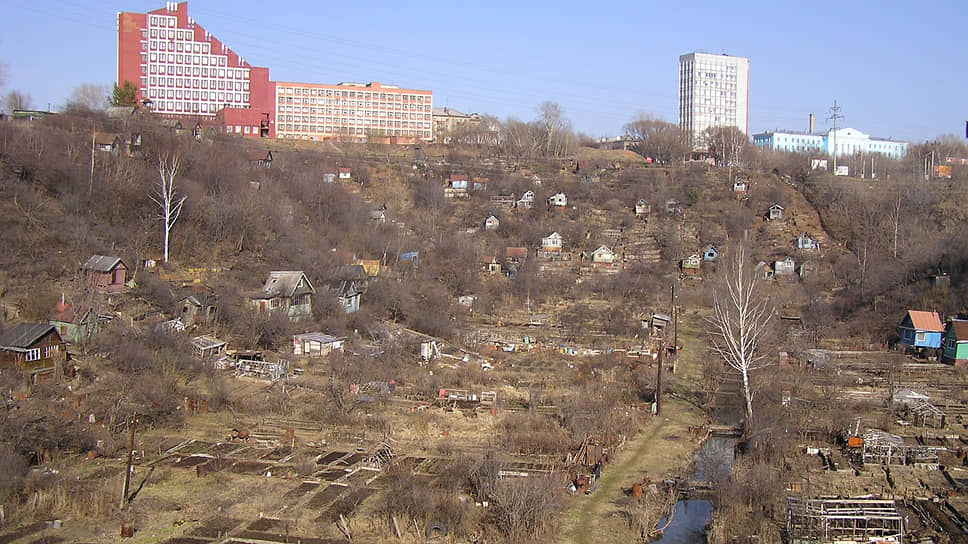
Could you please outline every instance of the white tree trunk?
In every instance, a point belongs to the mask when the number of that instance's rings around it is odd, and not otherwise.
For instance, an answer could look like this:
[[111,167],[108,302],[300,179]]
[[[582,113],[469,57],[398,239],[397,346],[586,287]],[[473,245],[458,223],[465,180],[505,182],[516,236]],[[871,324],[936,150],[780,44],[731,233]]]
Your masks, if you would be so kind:
[[176,155],[170,159],[166,156],[159,159],[159,164],[158,168],[160,179],[154,194],[149,195],[152,201],[160,207],[159,217],[163,222],[163,263],[168,264],[171,229],[179,217],[184,203],[188,196],[178,196],[175,186],[175,178],[177,174],[179,163],[179,159]]
[[744,400],[745,402],[745,411],[747,426],[752,422],[753,413],[752,402],[752,394],[749,377],[749,368],[745,368],[742,371]]
[[768,365],[769,362],[759,349],[761,341],[768,330],[768,325],[774,312],[767,299],[757,292],[756,276],[745,261],[745,249],[741,246],[738,251],[724,285],[714,296],[714,314],[710,321],[713,327],[710,333],[713,340],[713,348],[730,368],[740,373],[743,383],[744,409],[746,418],[745,429],[748,434],[752,426],[753,418],[753,390],[751,382],[751,372]]

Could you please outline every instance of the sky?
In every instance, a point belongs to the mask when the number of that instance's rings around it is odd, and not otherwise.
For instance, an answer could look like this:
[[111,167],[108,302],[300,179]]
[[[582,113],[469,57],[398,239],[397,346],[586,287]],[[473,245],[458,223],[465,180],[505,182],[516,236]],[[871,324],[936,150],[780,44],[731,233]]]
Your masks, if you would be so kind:
[[[190,0],[189,16],[253,65],[269,67],[271,80],[327,83],[373,81],[434,92],[434,106],[531,121],[544,100],[558,103],[576,130],[596,138],[621,135],[623,125],[643,113],[675,123],[677,115],[678,56],[695,50],[750,58],[750,133],[779,129],[806,131],[810,112],[815,114],[818,131],[830,127],[830,109],[836,99],[844,119],[837,122],[875,136],[916,142],[951,133],[963,137],[968,111],[968,74],[964,57],[968,47],[968,1],[942,0],[922,4],[892,0],[865,0],[796,2],[650,1],[599,4],[566,0],[409,2],[374,0],[331,2],[292,0],[286,2]],[[36,109],[60,108],[76,85],[87,83],[111,85],[116,77],[116,12],[146,12],[166,6],[163,0],[5,0],[0,56],[6,75],[0,94],[16,89],[29,94]]]

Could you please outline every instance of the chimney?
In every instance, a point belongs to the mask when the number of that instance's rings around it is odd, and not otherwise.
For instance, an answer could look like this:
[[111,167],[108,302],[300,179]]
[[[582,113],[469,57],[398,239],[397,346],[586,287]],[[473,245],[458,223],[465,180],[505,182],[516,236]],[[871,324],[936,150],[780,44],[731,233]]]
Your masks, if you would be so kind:
[[809,134],[812,134],[814,131],[814,125],[815,117],[813,113],[809,114]]

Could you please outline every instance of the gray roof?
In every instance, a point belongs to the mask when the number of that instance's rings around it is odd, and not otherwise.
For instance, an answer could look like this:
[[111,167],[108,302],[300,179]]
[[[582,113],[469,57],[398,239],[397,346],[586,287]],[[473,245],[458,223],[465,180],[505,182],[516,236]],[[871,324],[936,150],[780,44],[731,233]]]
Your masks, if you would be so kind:
[[334,276],[334,279],[339,280],[366,280],[367,278],[364,267],[358,264],[356,265],[343,265],[338,268]]
[[464,116],[469,116],[452,108],[446,107],[441,108],[437,107],[433,109],[433,116],[458,116],[462,117]]
[[52,330],[56,333],[56,328],[52,325],[44,323],[22,323],[0,335],[0,347],[11,349],[24,349],[28,348],[42,338]]
[[182,297],[178,299],[178,303],[185,301],[197,307],[216,305],[218,298],[215,293],[207,289],[191,289],[193,290],[186,291]]
[[325,283],[329,291],[333,294],[338,296],[349,297],[355,296],[364,292],[358,280],[340,280],[327,280]]
[[[272,297],[280,296],[289,297],[299,294],[306,293],[315,293],[315,290],[308,278],[302,271],[272,271],[267,278],[260,294]],[[300,289],[301,280],[304,280],[308,287]]]
[[133,106],[113,106],[106,108],[105,112],[109,117],[116,118],[121,118],[132,115],[137,113],[137,108]]
[[114,269],[119,264],[126,266],[120,258],[112,256],[96,255],[92,255],[82,266],[82,270],[92,270],[98,272],[108,272]]
[[334,343],[340,341],[345,340],[345,337],[336,337],[319,332],[313,333],[306,333],[293,335],[295,338],[301,341],[314,341],[326,344]]
[[203,335],[192,338],[190,342],[196,349],[203,350],[216,348],[227,345],[227,343],[216,338],[207,335]]

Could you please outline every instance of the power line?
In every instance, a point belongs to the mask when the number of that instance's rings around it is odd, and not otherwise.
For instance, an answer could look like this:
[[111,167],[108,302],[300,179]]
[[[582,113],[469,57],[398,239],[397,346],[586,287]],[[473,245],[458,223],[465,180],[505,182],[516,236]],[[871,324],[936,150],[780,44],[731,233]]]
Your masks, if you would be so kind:
[[837,175],[837,145],[836,141],[837,133],[837,120],[845,118],[840,113],[841,108],[837,105],[837,101],[835,98],[834,104],[830,109],[831,115],[826,118],[829,120],[833,120],[834,125],[833,132],[833,167],[834,175]]

